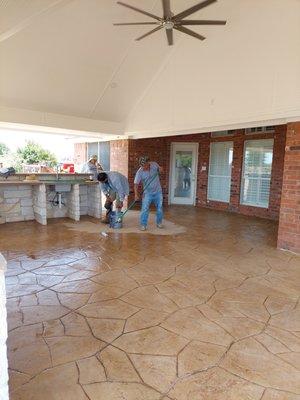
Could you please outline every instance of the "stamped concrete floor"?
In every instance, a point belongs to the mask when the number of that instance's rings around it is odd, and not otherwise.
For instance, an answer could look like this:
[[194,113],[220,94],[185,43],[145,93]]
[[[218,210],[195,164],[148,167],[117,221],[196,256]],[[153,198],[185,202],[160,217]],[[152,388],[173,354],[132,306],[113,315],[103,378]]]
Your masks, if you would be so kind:
[[186,227],[186,234],[166,236],[113,233],[107,237],[68,228],[66,220],[54,220],[46,228],[32,222],[1,226],[1,250],[8,259],[7,284],[9,333],[8,348],[11,400],[285,400],[300,400],[300,258],[275,249],[276,227],[275,222],[206,210],[178,207],[168,211],[168,218]]

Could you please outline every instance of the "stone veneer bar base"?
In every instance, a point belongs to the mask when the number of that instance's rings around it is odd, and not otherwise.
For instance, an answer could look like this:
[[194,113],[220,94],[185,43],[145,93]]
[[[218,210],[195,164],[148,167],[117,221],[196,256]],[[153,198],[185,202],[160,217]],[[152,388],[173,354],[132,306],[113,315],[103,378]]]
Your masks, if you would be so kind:
[[101,194],[98,184],[92,183],[72,183],[70,180],[71,188],[71,192],[62,193],[63,206],[60,208],[52,203],[56,195],[56,191],[54,189],[54,185],[44,182],[21,184],[17,180],[15,184],[9,183],[6,185],[3,181],[0,187],[0,225],[9,222],[17,222],[34,220],[43,225],[47,225],[47,219],[52,218],[62,218],[67,217],[72,219],[78,223],[81,215],[87,215],[96,218],[101,218],[101,212],[102,208],[101,199]]

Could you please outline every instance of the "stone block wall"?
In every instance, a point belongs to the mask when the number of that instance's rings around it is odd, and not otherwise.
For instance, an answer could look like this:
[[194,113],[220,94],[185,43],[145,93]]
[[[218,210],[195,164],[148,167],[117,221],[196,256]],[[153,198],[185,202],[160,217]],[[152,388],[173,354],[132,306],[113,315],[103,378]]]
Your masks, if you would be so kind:
[[36,185],[0,185],[0,223],[24,221],[29,220],[35,220],[43,225],[47,225],[47,218],[63,218],[68,217],[76,221],[80,221],[80,215],[90,215],[100,219],[101,215],[101,195],[99,185],[81,185],[76,183],[71,186],[71,191],[61,193],[62,205],[60,209],[58,202],[58,197],[53,185],[40,184]]
[[4,258],[0,252],[0,400],[9,400],[8,389],[8,372],[7,353],[6,349],[7,331],[7,326],[6,303],[5,280],[4,275],[6,267],[6,262]]
[[100,185],[92,185],[87,187],[88,194],[87,192],[88,200],[88,215],[97,218],[101,218],[102,211],[101,192],[99,186]]
[[88,187],[86,186],[80,186],[79,191],[79,195],[80,211],[80,215],[88,215]]
[[32,191],[32,186],[18,185],[10,186],[12,185],[0,185],[0,223],[13,222],[31,220],[35,219],[33,210]]
[[71,193],[68,193],[68,217],[76,221],[80,221],[80,200],[79,193],[80,193],[78,184],[76,184],[72,185]]
[[38,185],[33,187],[32,191],[33,191],[32,195],[33,199],[33,206],[34,216],[37,222],[38,222],[43,225],[47,225],[47,213],[46,192],[46,187],[43,183],[43,185]]

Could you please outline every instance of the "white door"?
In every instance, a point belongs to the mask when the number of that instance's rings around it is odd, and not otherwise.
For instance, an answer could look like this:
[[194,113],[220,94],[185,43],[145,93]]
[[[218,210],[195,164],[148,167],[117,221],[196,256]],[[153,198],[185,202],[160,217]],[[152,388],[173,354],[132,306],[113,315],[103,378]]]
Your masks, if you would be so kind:
[[170,185],[170,203],[173,204],[194,205],[195,203],[197,174],[198,145],[197,143],[173,143],[171,147]]

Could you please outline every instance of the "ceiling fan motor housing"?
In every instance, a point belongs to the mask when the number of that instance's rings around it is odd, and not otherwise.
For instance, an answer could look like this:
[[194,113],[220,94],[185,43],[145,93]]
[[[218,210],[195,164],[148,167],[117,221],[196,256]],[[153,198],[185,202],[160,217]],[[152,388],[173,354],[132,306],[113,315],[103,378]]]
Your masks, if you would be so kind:
[[169,30],[174,28],[174,22],[170,20],[167,20],[163,22],[163,24],[164,28]]

